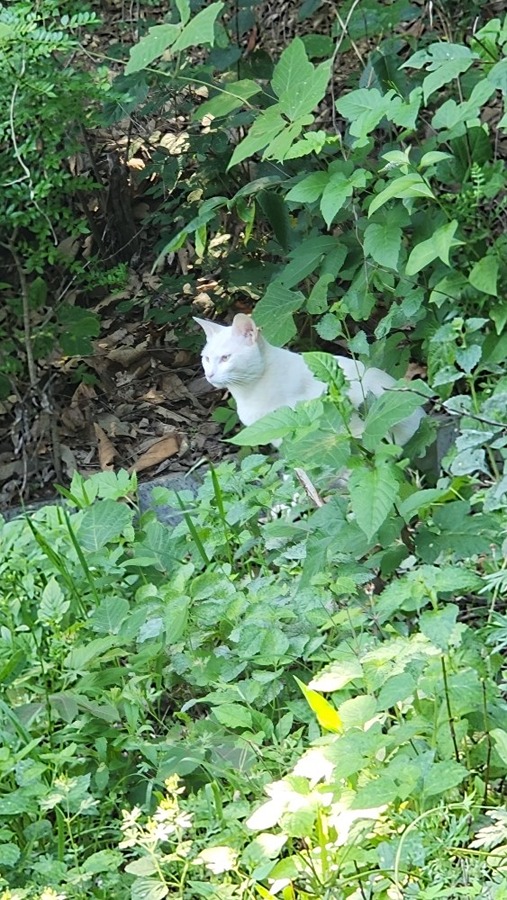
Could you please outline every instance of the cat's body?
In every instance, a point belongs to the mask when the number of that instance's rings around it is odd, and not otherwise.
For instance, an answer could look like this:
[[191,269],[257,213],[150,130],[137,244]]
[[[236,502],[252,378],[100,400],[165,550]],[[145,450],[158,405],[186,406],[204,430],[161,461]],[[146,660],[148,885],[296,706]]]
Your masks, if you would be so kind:
[[[240,421],[248,426],[265,415],[283,406],[294,407],[298,402],[317,398],[325,392],[327,386],[311,373],[302,356],[291,351],[271,345],[263,337],[252,319],[239,313],[234,319],[232,326],[226,327],[207,320],[195,319],[206,333],[207,341],[202,353],[202,361],[206,378],[213,386],[229,390],[235,400]],[[359,408],[369,394],[378,397],[397,382],[387,373],[377,368],[366,369],[361,362],[344,357],[335,356],[348,382],[348,395],[354,408]],[[417,409],[413,414],[392,428],[393,439],[398,444],[405,444],[417,429],[425,412]],[[361,429],[361,421],[357,417],[352,429],[358,433]]]

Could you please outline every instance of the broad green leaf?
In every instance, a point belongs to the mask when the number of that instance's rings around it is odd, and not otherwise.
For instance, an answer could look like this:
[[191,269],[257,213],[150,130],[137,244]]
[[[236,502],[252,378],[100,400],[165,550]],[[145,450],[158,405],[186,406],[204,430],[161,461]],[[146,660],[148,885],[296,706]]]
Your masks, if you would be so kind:
[[331,142],[325,131],[308,131],[301,140],[294,143],[285,156],[285,160],[301,158],[312,153],[319,154],[327,144]]
[[324,189],[321,200],[320,209],[327,226],[329,228],[335,215],[344,205],[348,197],[352,196],[353,192],[353,187],[350,181],[350,178],[341,172],[334,172],[330,177]]
[[125,75],[132,74],[148,67],[152,62],[163,54],[167,49],[173,45],[181,31],[181,25],[177,24],[164,24],[151,27],[146,35],[136,44],[130,49],[129,56],[129,60],[125,69]]
[[129,603],[125,598],[119,597],[111,597],[103,599],[94,611],[89,621],[92,628],[95,632],[111,635],[118,634],[121,627],[129,612]]
[[375,450],[380,440],[385,439],[393,427],[407,418],[419,408],[424,400],[416,390],[416,383],[412,383],[412,388],[401,388],[393,387],[393,389],[387,390],[371,404],[364,421],[364,430],[362,436],[362,440],[366,448],[370,450]]
[[318,380],[333,386],[341,393],[346,385],[345,375],[334,355],[318,351],[303,353],[304,359],[311,371]]
[[247,135],[236,147],[228,165],[228,169],[265,148],[286,126],[286,120],[282,117],[279,105],[275,104],[260,114],[255,120]]
[[398,505],[398,510],[407,523],[416,515],[442,500],[447,496],[447,490],[440,488],[430,488],[416,491],[403,500]]
[[148,877],[157,873],[157,863],[151,856],[144,856],[140,858],[132,861],[125,866],[125,871],[132,875],[139,877]]
[[255,308],[255,319],[258,326],[263,328],[264,333],[268,341],[279,346],[286,344],[296,333],[296,328],[292,314],[302,307],[305,299],[303,294],[299,291],[290,290],[277,280],[269,285],[264,295]]
[[329,80],[331,68],[331,60],[327,60],[316,67],[309,62],[303,41],[299,38],[295,38],[283,52],[274,70],[272,81],[272,87],[279,100],[279,105],[284,114],[292,121],[312,112],[325,95],[327,84]]
[[309,174],[305,177],[289,191],[285,198],[288,201],[307,203],[315,202],[321,195],[329,180],[329,172],[320,171]]
[[[336,280],[334,274],[328,273],[320,276],[313,286],[307,301],[306,308],[313,315],[325,313],[328,307],[328,298],[329,286]],[[332,336],[327,338],[329,340],[334,340],[341,331],[341,324],[333,314],[329,314],[328,327],[332,319]],[[325,339],[325,335],[330,333],[329,328],[326,330],[326,324],[322,318],[315,326],[320,336]],[[338,323],[338,329],[335,328]]]
[[371,256],[373,260],[379,264],[396,270],[397,268],[403,233],[401,228],[393,226],[390,222],[387,221],[381,224],[370,223],[365,230],[364,237],[364,252],[366,256]]
[[310,683],[310,687],[321,692],[331,692],[342,690],[346,685],[363,677],[363,670],[360,662],[354,654],[348,657],[332,662],[313,677]]
[[394,179],[377,195],[373,199],[369,207],[368,218],[377,210],[387,202],[394,198],[427,197],[434,199],[434,195],[430,187],[418,173],[411,173]]
[[38,617],[41,622],[45,624],[60,622],[70,606],[70,601],[66,600],[63,592],[55,576],[51,576],[46,584],[42,593],[42,597],[38,612]]
[[132,523],[133,513],[125,504],[107,499],[96,503],[85,511],[77,532],[78,541],[83,550],[92,552],[102,550],[108,542],[116,540],[120,537],[124,529]]
[[499,728],[495,728],[490,731],[490,736],[493,738],[495,749],[506,766],[507,764],[507,732],[504,730]]
[[231,703],[225,703],[213,707],[213,713],[217,720],[223,725],[228,728],[235,728],[250,729],[252,726],[252,715],[249,709],[239,704]]
[[269,413],[251,425],[247,426],[237,435],[229,439],[229,443],[239,446],[254,446],[263,445],[283,438],[299,428],[315,431],[322,410],[322,406],[316,408],[313,400],[312,409],[305,424],[301,425],[303,418],[301,409],[293,410],[287,407],[282,407],[273,412]]
[[296,285],[314,271],[319,265],[325,254],[332,252],[336,247],[336,239],[331,236],[319,235],[304,242],[298,246],[297,250],[290,253],[291,260],[279,274],[277,280],[286,287],[290,289]]
[[447,650],[451,641],[455,635],[459,609],[456,604],[448,603],[441,609],[424,611],[421,615],[419,622],[421,633],[425,635],[435,646],[442,650]]
[[507,58],[504,58],[495,64],[490,70],[487,75],[488,81],[497,89],[501,90],[504,95],[507,95]]
[[130,889],[131,893],[131,900],[163,900],[169,893],[169,887],[164,883],[157,879],[145,878],[136,878],[132,884]]
[[204,116],[212,116],[216,118],[227,116],[236,109],[242,106],[246,100],[260,92],[261,88],[257,83],[249,79],[244,79],[239,81],[224,83],[221,92],[202,104],[195,110],[194,119],[202,120]]
[[124,857],[120,851],[109,849],[104,849],[93,853],[84,860],[82,864],[83,871],[90,874],[97,874],[111,872],[120,867],[124,861]]
[[423,79],[423,87],[424,103],[427,104],[429,97],[436,91],[444,85],[452,81],[471,66],[473,61],[471,54],[467,57],[463,57],[449,60],[448,62],[442,64]]
[[288,251],[290,243],[290,235],[291,231],[288,207],[285,202],[285,198],[280,194],[271,190],[266,190],[258,194],[258,204],[262,210],[273,230],[274,235],[283,250]]
[[180,20],[182,25],[186,25],[190,18],[191,12],[190,4],[190,0],[175,0],[175,3],[178,10],[180,16]]
[[388,516],[399,493],[399,483],[392,466],[382,463],[372,469],[362,468],[353,472],[349,480],[350,499],[353,512],[357,523],[368,539],[371,540]]
[[434,43],[423,49],[416,52],[407,60],[401,65],[401,68],[414,68],[418,69],[423,68],[426,64],[432,70],[438,70],[441,65],[444,65],[453,60],[470,60],[470,62],[478,58],[478,54],[472,52],[469,48],[462,44],[456,44],[444,41],[440,41]]
[[[17,863],[21,854],[17,845],[9,842],[2,842],[1,844],[2,866],[6,868],[13,868]],[[2,35],[2,33],[0,29],[0,39]],[[6,895],[9,896],[10,892]]]
[[489,254],[478,261],[473,267],[468,277],[470,284],[478,290],[492,296],[498,297],[498,291],[497,286],[499,267],[499,260],[497,256],[493,254]]
[[477,344],[472,344],[466,347],[461,347],[456,350],[456,362],[459,367],[469,375],[479,362],[482,356],[482,347]]
[[312,711],[315,715],[319,724],[325,731],[329,731],[335,733],[341,733],[343,729],[341,717],[335,708],[320,694],[316,691],[308,687],[295,676],[295,679]]
[[311,125],[313,121],[313,117],[309,115],[305,115],[300,117],[293,122],[286,125],[284,129],[280,131],[268,145],[263,154],[263,159],[273,159],[282,163],[295,140],[306,125]]
[[[438,131],[444,129],[454,129],[459,125],[470,122],[478,125],[480,112],[485,103],[490,99],[495,90],[494,86],[485,79],[481,79],[475,86],[469,99],[459,104],[451,98],[439,107],[432,119],[431,126]],[[462,133],[462,129],[457,132]]]
[[440,151],[429,151],[423,155],[418,165],[418,168],[421,169],[428,167],[437,163],[445,159],[453,159],[452,154]]
[[442,795],[446,792],[459,785],[469,774],[466,768],[453,760],[434,762],[424,780],[422,792],[425,797]]
[[490,308],[489,313],[490,318],[494,322],[497,335],[501,335],[504,330],[507,323],[507,303],[504,301]]
[[119,721],[121,717],[116,707],[111,703],[103,702],[99,703],[88,699],[89,698],[78,694],[72,694],[79,708],[102,721],[110,723],[114,723]]
[[179,52],[188,48],[208,44],[213,46],[214,42],[214,28],[216,20],[218,16],[224,7],[224,3],[219,0],[219,2],[214,2],[200,11],[186,24],[172,47],[173,53]]
[[453,220],[437,229],[430,238],[416,245],[412,250],[406,265],[406,274],[409,276],[414,275],[437,258],[441,259],[444,264],[449,265],[449,253],[452,248],[463,244],[463,242],[454,237],[458,224],[457,220]]
[[377,88],[361,88],[343,96],[336,101],[336,108],[340,114],[350,121],[350,133],[363,140],[379,123],[385,114],[386,104],[386,95],[382,95]]

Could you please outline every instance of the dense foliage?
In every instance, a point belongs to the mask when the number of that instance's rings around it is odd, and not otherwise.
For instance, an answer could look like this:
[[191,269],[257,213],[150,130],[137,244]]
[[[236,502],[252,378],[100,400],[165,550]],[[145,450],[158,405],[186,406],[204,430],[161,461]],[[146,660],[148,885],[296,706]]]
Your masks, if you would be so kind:
[[[157,237],[152,261],[175,303],[145,311],[156,321],[182,321],[181,291],[192,297],[202,276],[214,274],[214,307],[223,312],[235,297],[249,297],[269,340],[281,344],[314,328],[322,347],[344,340],[352,353],[401,377],[411,358],[428,377],[371,404],[360,440],[347,429],[351,412],[338,368],[325,352],[308,353],[308,365],[330,386],[326,398],[270,415],[232,439],[244,448],[282,438],[280,458],[248,454],[209,470],[197,493],[153,490],[154,510],[138,514],[135,475],[107,472],[61,487],[64,503],[0,525],[0,896],[3,900],[217,898],[304,900],[507,897],[507,823],[502,792],[507,770],[503,658],[505,647],[506,344],[507,336],[504,161],[507,19],[447,19],[442,33],[412,28],[422,13],[408,2],[367,0],[342,5],[319,34],[316,2],[296,4],[300,30],[275,53],[250,48],[256,13],[253,5],[178,1],[129,48],[123,43],[83,64],[85,39],[97,26],[97,13],[45,0],[34,10],[24,1],[0,6],[0,42],[7,62],[0,78],[6,213],[2,226],[8,306],[2,362],[5,392],[24,380],[37,387],[37,361],[52,349],[82,353],[101,324],[85,307],[89,284],[121,278],[126,268],[103,269],[90,215],[85,225],[78,205],[100,188],[97,174],[76,175],[66,163],[97,124],[135,122],[166,109],[180,129],[175,153],[159,146],[149,162],[151,212],[144,227]],[[437,429],[433,415],[403,451],[383,440],[388,430],[422,402],[453,420],[456,442],[426,476],[415,470]],[[90,262],[61,260],[61,240],[87,232]],[[82,291],[71,303],[48,300],[48,288],[66,271]],[[347,53],[359,57],[349,86],[337,77]],[[163,504],[178,512],[179,524],[169,528],[155,514]],[[174,263],[183,249],[191,263],[184,272]]]

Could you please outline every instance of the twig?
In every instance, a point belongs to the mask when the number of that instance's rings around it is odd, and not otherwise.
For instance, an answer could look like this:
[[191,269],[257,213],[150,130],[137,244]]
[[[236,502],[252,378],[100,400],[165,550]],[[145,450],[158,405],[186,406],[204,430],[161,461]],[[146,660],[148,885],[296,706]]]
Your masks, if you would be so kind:
[[28,285],[25,273],[21,262],[13,243],[9,242],[8,247],[13,259],[18,276],[21,293],[23,316],[24,340],[27,363],[30,385],[33,391],[37,391],[38,381],[33,351],[31,332],[31,326]]
[[323,501],[309,477],[303,469],[299,468],[294,468],[295,474],[310,500],[313,502],[316,507],[322,507],[325,505]]

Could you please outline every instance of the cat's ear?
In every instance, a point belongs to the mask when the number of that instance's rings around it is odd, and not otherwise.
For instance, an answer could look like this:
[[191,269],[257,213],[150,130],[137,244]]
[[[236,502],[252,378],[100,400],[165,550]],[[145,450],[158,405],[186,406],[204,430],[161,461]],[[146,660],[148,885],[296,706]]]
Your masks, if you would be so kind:
[[245,338],[250,345],[252,345],[257,342],[260,332],[255,323],[251,317],[241,313],[239,313],[234,317],[232,325],[233,332],[240,335]]
[[214,335],[218,334],[224,327],[216,323],[209,320],[205,320],[194,316],[193,319],[201,326],[204,331],[206,335],[207,339],[210,339]]

